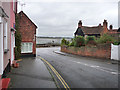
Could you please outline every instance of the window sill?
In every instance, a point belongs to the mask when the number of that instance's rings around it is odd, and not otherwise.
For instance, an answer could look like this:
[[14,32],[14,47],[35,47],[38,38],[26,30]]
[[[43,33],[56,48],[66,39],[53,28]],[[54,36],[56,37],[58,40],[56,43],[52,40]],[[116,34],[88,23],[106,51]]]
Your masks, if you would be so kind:
[[9,50],[10,49],[4,49],[4,53],[7,53]]
[[25,53],[33,53],[31,52],[20,52],[24,54]]

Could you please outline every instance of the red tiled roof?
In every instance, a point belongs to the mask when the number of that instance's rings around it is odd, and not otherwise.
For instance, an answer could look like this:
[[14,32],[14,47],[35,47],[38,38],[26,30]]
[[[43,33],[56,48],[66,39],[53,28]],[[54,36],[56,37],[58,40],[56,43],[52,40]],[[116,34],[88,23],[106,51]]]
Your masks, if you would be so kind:
[[81,28],[85,35],[86,34],[99,34],[104,30],[103,26],[90,27],[82,26]]
[[110,34],[120,33],[119,31],[118,33],[118,29],[111,29],[113,30],[108,30]]

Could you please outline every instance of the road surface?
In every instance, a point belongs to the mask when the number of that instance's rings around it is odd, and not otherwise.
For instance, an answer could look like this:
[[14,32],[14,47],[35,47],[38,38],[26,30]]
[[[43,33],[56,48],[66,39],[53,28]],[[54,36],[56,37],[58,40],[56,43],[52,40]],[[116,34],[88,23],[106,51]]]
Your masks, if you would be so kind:
[[[86,57],[82,57],[73,55],[67,55],[67,56],[55,53],[55,52],[60,50],[60,47],[53,47],[49,48],[37,48],[37,58],[41,57],[42,58],[51,64],[61,76],[66,82],[69,86],[71,88],[118,88],[118,64],[114,63],[114,64],[109,60],[102,59],[98,59]],[[62,85],[58,85],[61,87],[62,87]],[[58,80],[58,84],[60,83]]]

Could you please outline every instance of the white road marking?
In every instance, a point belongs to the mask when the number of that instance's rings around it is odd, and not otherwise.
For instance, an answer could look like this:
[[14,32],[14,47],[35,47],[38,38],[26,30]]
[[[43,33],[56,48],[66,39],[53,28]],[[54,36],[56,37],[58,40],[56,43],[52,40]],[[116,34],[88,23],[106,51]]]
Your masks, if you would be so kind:
[[118,71],[117,70],[109,69],[111,68],[102,67],[94,65],[92,65],[80,62],[75,61],[71,61],[82,65],[83,65],[93,68],[106,72],[110,73],[114,75],[118,75]]
[[113,74],[119,74],[116,72],[110,72]]

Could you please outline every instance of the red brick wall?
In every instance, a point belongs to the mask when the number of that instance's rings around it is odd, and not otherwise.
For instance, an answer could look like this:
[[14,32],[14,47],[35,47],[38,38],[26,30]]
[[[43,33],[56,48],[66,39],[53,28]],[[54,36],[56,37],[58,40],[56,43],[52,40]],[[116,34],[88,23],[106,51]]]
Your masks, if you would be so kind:
[[36,28],[35,24],[33,24],[33,23],[27,16],[27,15],[22,12],[21,11],[18,15],[19,25],[19,31],[21,34],[22,38],[22,42],[32,42],[33,44],[33,54],[36,54],[36,37],[34,35],[36,34],[36,30],[37,26]]
[[61,46],[61,51],[64,52],[78,55],[85,56],[94,57],[99,58],[103,58],[110,59],[111,55],[111,45],[109,44],[103,44],[95,46],[87,47],[89,46],[82,47],[78,48],[80,47],[71,47]]

